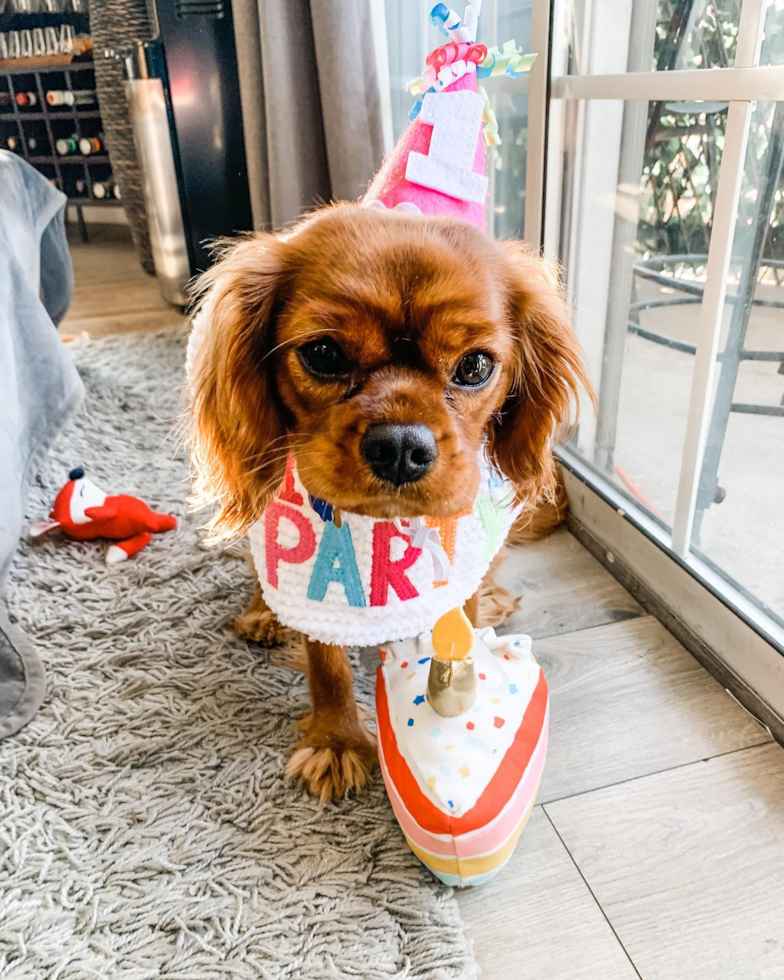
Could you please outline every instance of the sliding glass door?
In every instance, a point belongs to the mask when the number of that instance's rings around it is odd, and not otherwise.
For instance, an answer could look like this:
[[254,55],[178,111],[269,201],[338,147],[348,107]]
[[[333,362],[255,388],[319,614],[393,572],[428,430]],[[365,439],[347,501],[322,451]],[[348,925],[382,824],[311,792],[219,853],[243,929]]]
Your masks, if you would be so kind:
[[551,24],[550,89],[543,233],[544,252],[559,259],[598,400],[598,412],[586,412],[564,457],[588,484],[610,492],[673,557],[699,575],[771,642],[781,647],[784,623],[784,177],[784,15],[783,0],[556,0]]

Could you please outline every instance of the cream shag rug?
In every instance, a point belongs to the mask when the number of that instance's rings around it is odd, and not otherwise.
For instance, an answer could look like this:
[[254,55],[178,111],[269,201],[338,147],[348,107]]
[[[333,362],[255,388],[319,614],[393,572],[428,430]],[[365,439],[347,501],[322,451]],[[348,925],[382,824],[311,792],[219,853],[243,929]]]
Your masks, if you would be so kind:
[[[308,708],[305,677],[277,665],[268,652],[234,637],[229,627],[248,597],[251,581],[240,550],[205,550],[200,543],[200,516],[187,514],[188,464],[170,434],[180,404],[184,342],[179,331],[78,343],[71,348],[88,390],[85,409],[55,446],[30,502],[30,517],[46,515],[70,468],[78,464],[106,491],[134,493],[182,521],[177,531],[157,536],[137,558],[107,570],[104,543],[77,543],[56,535],[23,544],[12,579],[10,609],[40,649],[48,676],[47,700],[34,720],[16,736],[0,744],[0,978],[13,980],[276,978],[328,978],[468,980],[477,974],[455,898],[423,869],[409,851],[393,818],[378,771],[372,788],[358,797],[323,806],[284,779],[283,766],[295,740],[292,722]],[[371,705],[375,673],[355,661],[359,699]]]

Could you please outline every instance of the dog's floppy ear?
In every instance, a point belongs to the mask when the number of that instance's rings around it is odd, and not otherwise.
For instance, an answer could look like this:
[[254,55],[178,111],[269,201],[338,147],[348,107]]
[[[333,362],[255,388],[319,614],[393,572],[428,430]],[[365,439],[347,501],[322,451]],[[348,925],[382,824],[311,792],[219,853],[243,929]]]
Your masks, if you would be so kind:
[[508,253],[507,290],[507,317],[514,333],[515,355],[507,398],[491,421],[489,434],[491,458],[516,487],[519,498],[534,502],[543,497],[553,498],[557,476],[551,449],[553,443],[568,424],[573,410],[577,414],[581,387],[591,395],[591,389],[583,363],[579,344],[569,322],[566,306],[561,296],[556,277],[550,266],[519,243],[504,243]]
[[199,506],[218,503],[220,507],[207,525],[210,541],[230,538],[241,534],[258,518],[269,495],[276,489],[284,476],[286,455],[285,432],[270,355],[275,345],[275,323],[282,301],[282,255],[285,244],[270,235],[253,237],[229,248],[218,263],[202,277],[198,287],[204,297],[195,319],[189,350],[188,369],[191,394],[190,427],[191,458],[195,474],[192,502]]

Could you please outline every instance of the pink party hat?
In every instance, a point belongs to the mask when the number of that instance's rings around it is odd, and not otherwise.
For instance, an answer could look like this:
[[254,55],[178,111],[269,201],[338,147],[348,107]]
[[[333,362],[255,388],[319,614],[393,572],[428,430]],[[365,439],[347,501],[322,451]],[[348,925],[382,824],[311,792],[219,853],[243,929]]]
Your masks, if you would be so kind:
[[[435,187],[413,182],[408,175],[409,164],[414,152],[428,158],[434,137],[449,140],[449,133],[436,133],[433,125],[425,122],[420,115],[409,125],[383,163],[362,201],[368,205],[377,200],[389,209],[408,204],[415,205],[422,214],[440,214],[461,218],[483,229],[486,225],[485,201],[487,190],[487,179],[485,175],[485,144],[481,129],[481,117],[472,132],[457,134],[461,138],[464,161],[468,151],[470,170],[480,177],[484,187],[480,200],[471,200],[451,195]],[[447,93],[469,92],[481,103],[475,71],[461,76],[433,99],[443,99]],[[411,176],[417,177],[416,164],[412,169]],[[460,126],[461,122],[458,118],[451,124]],[[454,190],[459,190],[460,184],[454,181]],[[450,186],[445,179],[442,186]],[[456,176],[461,176],[460,170],[456,170]]]
[[485,168],[485,142],[493,146],[500,143],[496,121],[485,92],[478,86],[478,79],[504,74],[516,77],[530,68],[535,56],[525,55],[510,41],[499,51],[475,42],[481,0],[467,6],[463,20],[443,4],[438,4],[431,13],[431,20],[449,37],[449,42],[431,52],[422,75],[408,86],[418,99],[410,115],[412,121],[383,162],[362,201],[367,207],[394,208],[430,215],[447,215],[465,220],[482,229],[486,227],[486,204],[488,185]]

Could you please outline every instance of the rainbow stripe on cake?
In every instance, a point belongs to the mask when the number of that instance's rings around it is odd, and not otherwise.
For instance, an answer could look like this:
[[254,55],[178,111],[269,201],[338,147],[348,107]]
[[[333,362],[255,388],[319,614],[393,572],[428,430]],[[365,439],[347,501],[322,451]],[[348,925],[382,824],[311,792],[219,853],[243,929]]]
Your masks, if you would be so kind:
[[477,632],[473,652],[479,677],[476,703],[465,713],[448,719],[437,714],[424,697],[433,650],[429,635],[388,645],[381,650],[376,697],[381,771],[397,819],[412,851],[441,880],[449,885],[480,885],[495,875],[509,859],[533,808],[545,760],[548,730],[549,703],[546,679],[530,653],[531,638],[523,636],[497,637],[492,629]]

